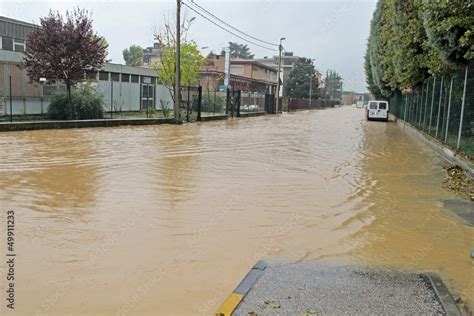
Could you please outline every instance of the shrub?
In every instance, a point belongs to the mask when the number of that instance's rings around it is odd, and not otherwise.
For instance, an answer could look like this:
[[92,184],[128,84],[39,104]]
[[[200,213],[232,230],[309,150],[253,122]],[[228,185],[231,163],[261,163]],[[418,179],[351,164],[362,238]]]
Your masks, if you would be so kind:
[[156,113],[156,111],[154,107],[152,106],[150,106],[146,108],[145,113],[148,118],[153,118],[153,117]]
[[51,102],[49,105],[48,110],[48,118],[55,120],[65,120],[69,117],[68,116],[67,96],[65,92],[57,92],[53,94]]
[[74,88],[71,94],[71,107],[68,106],[67,94],[64,92],[54,94],[51,102],[48,108],[48,118],[56,120],[65,120],[69,118],[82,120],[87,119],[104,119],[103,110],[103,106],[104,102],[102,94],[89,84],[81,84]]
[[224,108],[225,104],[226,101],[224,97],[218,95],[203,93],[202,98],[201,108],[202,112],[223,112],[225,107]]

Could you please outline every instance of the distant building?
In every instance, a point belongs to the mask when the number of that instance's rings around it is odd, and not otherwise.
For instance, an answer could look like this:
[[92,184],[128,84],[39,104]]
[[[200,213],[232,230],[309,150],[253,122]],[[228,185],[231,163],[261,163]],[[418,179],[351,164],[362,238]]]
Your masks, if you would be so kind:
[[359,101],[363,102],[363,104],[367,104],[369,100],[371,100],[374,98],[369,94],[371,93],[359,93],[351,91],[344,91],[342,94],[342,104],[345,105],[350,105],[355,104]]
[[143,65],[149,67],[150,67],[153,62],[160,59],[161,50],[160,45],[159,43],[154,43],[154,46],[143,49]]
[[[7,106],[11,94],[13,114],[41,114],[46,112],[49,104],[51,94],[59,90],[64,90],[65,86],[60,82],[54,82],[49,80],[44,84],[30,82],[26,69],[19,67],[22,62],[27,44],[27,34],[38,26],[32,24],[0,16],[0,115],[8,115],[11,107]],[[104,97],[106,111],[110,109],[126,111],[138,111],[150,106],[161,108],[161,101],[171,107],[173,103],[169,92],[164,86],[159,84],[156,72],[150,69],[110,63],[106,63],[101,71],[91,74],[85,75],[84,79],[93,82]],[[10,88],[10,75],[11,77],[11,91]]]
[[[277,82],[277,69],[259,62],[255,60],[251,60],[232,58],[230,64],[230,86],[234,89],[244,92],[275,93]],[[212,55],[207,58],[207,62],[205,66],[200,69],[200,84],[204,89],[217,90],[224,90],[225,68],[225,55]]]
[[[280,71],[281,71],[280,77],[281,79],[280,96],[286,96],[286,86],[291,72],[294,68],[296,63],[300,57],[293,54],[293,52],[283,52],[281,60],[281,67]],[[274,56],[270,58],[266,57],[261,59],[254,59],[258,62],[266,65],[278,70],[279,56]],[[315,73],[315,79],[321,82],[321,74],[318,70]]]

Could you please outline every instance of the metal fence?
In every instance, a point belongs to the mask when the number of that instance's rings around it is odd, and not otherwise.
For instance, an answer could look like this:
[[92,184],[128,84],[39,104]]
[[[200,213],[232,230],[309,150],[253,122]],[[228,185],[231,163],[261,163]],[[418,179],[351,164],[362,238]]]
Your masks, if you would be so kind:
[[392,97],[390,104],[391,108],[390,111],[399,118],[437,139],[450,147],[458,150],[473,158],[474,153],[474,66],[472,63],[470,65],[460,69],[453,74],[430,78],[422,85],[404,93],[399,93]]
[[202,93],[201,115],[204,117],[226,115],[227,91],[222,91],[215,89],[203,88]]
[[[149,118],[163,117],[172,113],[173,101],[168,88],[161,84],[153,72],[149,70],[124,66],[124,73],[121,65],[110,64],[106,63],[103,71],[86,75],[83,83],[87,83],[103,96],[104,117],[108,119]],[[26,69],[21,67],[19,62],[7,62],[3,60],[0,63],[0,122],[48,120],[48,108],[55,93],[66,93],[66,86],[59,81],[48,81],[40,83],[30,82]]]
[[241,111],[242,113],[247,112],[262,112],[268,110],[268,107],[266,107],[266,98],[269,98],[264,94],[263,94],[255,92],[242,92],[241,97]]
[[[333,100],[309,99],[289,98],[287,101],[287,108],[288,112],[296,111],[301,110],[320,109],[329,107],[333,107],[336,105],[340,104],[340,100]],[[283,104],[286,102],[282,102]]]

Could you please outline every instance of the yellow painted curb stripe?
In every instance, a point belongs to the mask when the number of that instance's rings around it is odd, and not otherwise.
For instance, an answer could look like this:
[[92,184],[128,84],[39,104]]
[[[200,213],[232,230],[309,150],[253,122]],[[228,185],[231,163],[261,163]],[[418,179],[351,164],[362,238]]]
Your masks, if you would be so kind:
[[231,316],[232,313],[237,307],[243,298],[244,296],[240,294],[232,293],[224,302],[219,308],[216,313],[216,316]]

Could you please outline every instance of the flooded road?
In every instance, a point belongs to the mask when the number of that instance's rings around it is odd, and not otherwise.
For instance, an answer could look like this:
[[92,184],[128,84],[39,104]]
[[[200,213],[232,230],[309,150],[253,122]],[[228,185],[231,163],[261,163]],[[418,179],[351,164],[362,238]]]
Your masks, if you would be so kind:
[[[366,122],[362,109],[340,108],[335,109],[180,126],[155,126],[4,133],[0,135],[0,200],[3,215],[9,208],[15,210],[16,284],[15,315],[140,315],[211,315],[257,260],[274,257],[301,260],[333,258],[369,266],[388,266],[412,270],[437,271],[458,296],[474,304],[474,269],[469,253],[473,245],[474,230],[442,208],[442,200],[454,196],[441,187],[444,174],[439,161],[428,147],[404,132],[402,126],[392,123]],[[0,226],[2,250],[5,244],[6,215]],[[0,289],[5,294],[6,280],[2,277]]]

